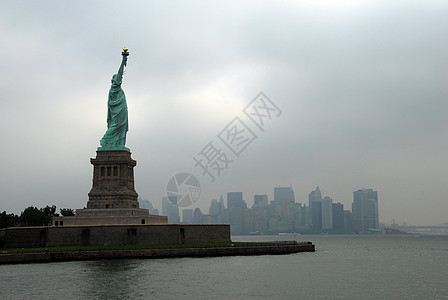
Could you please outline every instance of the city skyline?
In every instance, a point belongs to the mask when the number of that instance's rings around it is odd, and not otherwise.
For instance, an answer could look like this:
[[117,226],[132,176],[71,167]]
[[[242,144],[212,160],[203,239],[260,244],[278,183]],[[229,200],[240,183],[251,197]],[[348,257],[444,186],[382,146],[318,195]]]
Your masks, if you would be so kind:
[[[267,206],[276,201],[274,197],[270,197],[266,194],[255,193],[255,194],[246,195],[242,192],[224,192],[219,197],[209,200],[206,204],[201,207],[178,207],[174,205],[175,199],[169,203],[171,208],[168,208],[168,198],[164,197],[159,201],[152,202],[146,199],[139,198],[140,205],[144,203],[144,208],[150,209],[150,213],[159,214],[169,216],[172,210],[180,217],[181,222],[185,222],[182,216],[184,212],[191,213],[196,209],[199,208],[203,214],[211,213],[211,210],[217,210],[216,205],[220,203],[224,204],[223,209],[229,209],[229,203],[228,197],[231,196],[230,207],[240,207],[244,209],[251,209],[261,205]],[[323,230],[331,228],[328,224],[335,222],[338,223],[340,220],[333,221],[327,217],[327,225],[324,225],[324,214],[331,214],[334,219],[334,210],[348,211],[353,212],[354,203],[358,201],[359,194],[369,193],[374,197],[364,196],[364,201],[370,199],[375,199],[376,202],[373,214],[374,222],[371,228],[380,228],[380,225],[387,226],[399,224],[409,226],[422,226],[422,224],[412,224],[404,220],[399,221],[396,217],[390,220],[382,220],[379,216],[378,210],[381,206],[378,201],[378,191],[373,191],[373,189],[362,188],[352,191],[352,199],[346,204],[339,201],[334,201],[329,195],[322,196],[319,186],[316,186],[316,190],[311,191],[308,196],[308,203],[304,201],[297,201],[294,196],[294,191],[292,186],[287,187],[273,187],[272,190],[275,196],[275,189],[292,190],[292,198],[294,203],[310,208],[310,214],[312,214],[311,201],[312,198],[316,201],[321,202],[319,206],[319,214],[322,218],[319,222],[322,224]],[[323,202],[327,202],[327,206],[330,205],[324,213],[322,207]],[[165,205],[165,210],[160,210],[153,204],[158,204],[161,203],[161,207]],[[432,224],[427,226],[445,226],[448,222],[444,222],[439,224]],[[317,190],[318,196],[313,198]],[[327,210],[332,209],[332,213]],[[235,202],[240,204],[235,205]],[[361,227],[364,229],[364,225]]]
[[[162,203],[162,215],[168,216],[168,223],[199,224],[230,224],[231,235],[264,235],[285,233],[324,234],[368,234],[377,233],[381,231],[378,215],[378,192],[371,189],[360,189],[353,192],[352,210],[344,209],[343,203],[336,203],[328,196],[322,197],[319,186],[309,194],[309,205],[296,203],[293,187],[274,187],[274,198],[270,202],[267,195],[254,195],[253,205],[249,206],[245,200],[242,192],[226,192],[226,202],[223,196],[212,200],[208,211],[203,212],[200,208],[179,210],[177,198],[169,199],[163,196]],[[152,206],[147,199],[140,204],[146,203],[151,210]],[[156,213],[153,209],[149,213]],[[182,212],[182,222],[180,218]]]
[[[201,196],[192,207],[206,209],[210,199],[218,198],[223,191],[241,191],[245,195],[266,193],[271,200],[274,196],[271,187],[293,185],[297,202],[308,203],[308,193],[318,186],[332,201],[350,205],[353,191],[366,187],[379,191],[379,215],[381,220],[430,225],[447,222],[448,201],[445,190],[447,174],[448,129],[447,40],[442,38],[447,33],[448,5],[447,1],[287,1],[243,2],[237,1],[191,2],[141,1],[125,4],[121,1],[89,1],[87,11],[85,2],[60,2],[51,0],[43,2],[6,1],[0,4],[0,37],[6,48],[0,78],[0,133],[3,142],[0,159],[0,210],[19,214],[25,207],[53,205],[60,207],[81,208],[87,203],[93,170],[90,162],[107,127],[107,98],[111,76],[116,73],[122,47],[128,47],[130,54],[123,82],[128,107],[129,125],[126,143],[137,163],[134,170],[135,188],[140,197],[154,203],[165,197],[168,181],[181,172],[192,174],[200,181]],[[210,145],[215,146],[227,166],[213,182],[195,160]],[[247,108],[262,91],[269,101],[272,117],[261,126]],[[240,148],[231,150],[225,143],[225,133],[236,125],[246,126],[248,134]]]

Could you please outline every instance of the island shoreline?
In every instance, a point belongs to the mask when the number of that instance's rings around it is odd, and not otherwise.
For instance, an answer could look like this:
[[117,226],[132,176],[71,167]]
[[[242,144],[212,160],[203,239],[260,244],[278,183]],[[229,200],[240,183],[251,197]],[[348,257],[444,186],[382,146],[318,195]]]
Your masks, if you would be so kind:
[[198,258],[205,257],[234,256],[263,255],[280,255],[304,252],[315,252],[315,246],[309,241],[304,243],[294,243],[288,244],[268,243],[259,245],[243,245],[191,247],[174,247],[152,248],[128,249],[73,250],[28,252],[19,252],[20,250],[14,253],[4,253],[0,254],[0,264],[44,263],[55,262],[78,261],[110,259],[144,259],[173,258],[194,257]]

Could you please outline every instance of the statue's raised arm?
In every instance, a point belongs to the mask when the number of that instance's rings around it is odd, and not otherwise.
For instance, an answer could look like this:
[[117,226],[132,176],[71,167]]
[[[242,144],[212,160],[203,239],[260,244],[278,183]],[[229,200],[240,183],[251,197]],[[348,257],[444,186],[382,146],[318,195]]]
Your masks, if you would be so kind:
[[127,58],[129,55],[128,48],[123,47],[122,57],[122,61],[119,69],[117,75],[121,76],[120,77],[120,82],[123,76],[124,68],[127,64]]
[[127,58],[129,55],[128,48],[124,48],[123,46],[122,59],[122,61],[118,71],[117,74],[114,75],[112,79],[112,85],[121,85],[123,76],[124,68],[127,64]]
[[126,135],[128,128],[128,116],[126,98],[124,92],[121,87],[124,68],[126,66],[129,53],[127,48],[123,48],[122,57],[122,61],[117,74],[114,74],[111,81],[111,87],[109,91],[108,101],[107,130],[100,142],[101,146],[106,150],[110,148],[113,149],[125,149]]

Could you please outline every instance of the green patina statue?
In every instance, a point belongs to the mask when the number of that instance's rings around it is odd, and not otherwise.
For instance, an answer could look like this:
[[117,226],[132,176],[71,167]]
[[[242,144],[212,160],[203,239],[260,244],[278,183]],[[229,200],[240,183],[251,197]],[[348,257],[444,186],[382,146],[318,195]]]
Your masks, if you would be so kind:
[[100,142],[102,147],[97,150],[125,150],[129,151],[129,149],[125,147],[126,138],[126,134],[128,130],[128,113],[126,99],[124,92],[121,87],[124,68],[127,64],[127,58],[129,53],[127,48],[123,48],[121,64],[117,74],[113,75],[111,82],[111,86],[108,97],[107,130]]

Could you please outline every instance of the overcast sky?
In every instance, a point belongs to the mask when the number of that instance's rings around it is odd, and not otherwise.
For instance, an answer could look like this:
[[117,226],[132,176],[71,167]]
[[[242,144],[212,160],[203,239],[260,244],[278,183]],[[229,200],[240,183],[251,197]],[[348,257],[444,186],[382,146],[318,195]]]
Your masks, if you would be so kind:
[[[360,188],[371,188],[378,191],[380,221],[430,225],[447,222],[448,200],[448,1],[150,1],[4,1],[0,3],[0,39],[2,46],[0,85],[0,130],[2,142],[0,160],[0,211],[19,213],[29,205],[80,208],[86,206],[91,185],[93,167],[90,162],[106,129],[107,97],[112,75],[116,73],[121,61],[121,46],[129,47],[130,54],[122,86],[126,94],[129,113],[129,130],[126,143],[137,162],[135,170],[135,187],[141,198],[150,200],[159,210],[169,178],[180,172],[190,172],[198,178],[202,187],[201,198],[193,205],[208,213],[210,200],[230,191],[242,191],[247,204],[252,206],[254,194],[267,194],[272,201],[274,186],[293,186],[296,202],[308,203],[308,195],[318,184],[324,196],[329,196],[350,210],[354,191]],[[258,137],[237,157],[216,137],[236,116]],[[211,141],[233,161],[212,184],[193,159]],[[270,120],[262,132],[241,111],[262,91],[281,111],[281,115]]]

